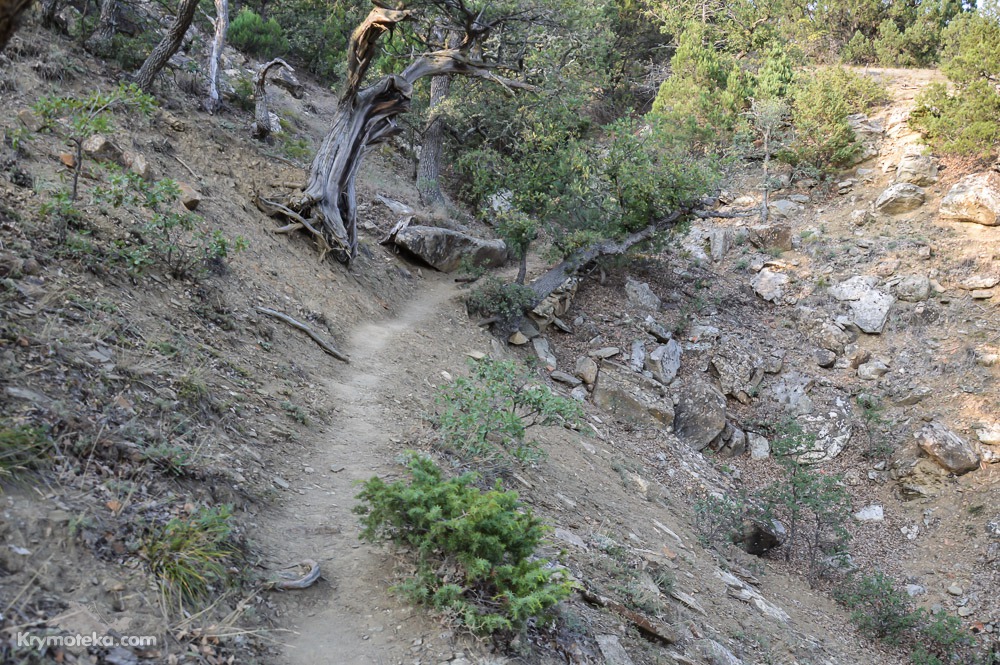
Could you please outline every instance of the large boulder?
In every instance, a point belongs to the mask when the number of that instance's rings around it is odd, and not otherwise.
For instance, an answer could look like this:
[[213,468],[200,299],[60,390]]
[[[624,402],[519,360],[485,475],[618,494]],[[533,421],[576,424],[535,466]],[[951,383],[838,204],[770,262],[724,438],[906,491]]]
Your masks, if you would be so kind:
[[936,183],[938,179],[938,164],[936,159],[927,155],[906,155],[901,158],[896,171],[896,183],[908,183],[923,187]]
[[930,294],[930,281],[926,276],[918,275],[910,275],[902,278],[896,286],[896,294],[900,300],[911,302],[916,302],[927,300]]
[[941,203],[940,214],[942,218],[979,223],[985,225],[997,225],[1000,218],[1000,173],[991,171],[964,177],[952,187]]
[[980,464],[980,457],[972,445],[939,422],[935,421],[921,428],[915,435],[922,450],[942,467],[952,473],[959,475],[972,471],[978,468]]
[[763,268],[751,280],[751,285],[757,295],[767,301],[778,302],[785,296],[785,290],[791,280],[785,273],[772,270],[768,268]]
[[877,211],[888,214],[898,214],[912,211],[924,204],[925,198],[925,192],[921,187],[908,183],[895,183],[882,192],[876,201],[875,206]]
[[870,334],[878,334],[882,332],[887,322],[889,313],[895,301],[895,297],[879,290],[874,287],[877,282],[875,278],[868,276],[855,276],[831,288],[829,293],[839,301],[848,302],[852,311],[852,321],[863,331]]
[[593,393],[593,403],[610,413],[617,419],[636,424],[657,427],[670,427],[674,419],[673,403],[665,393],[665,388],[659,383],[627,369],[615,363],[604,362],[597,377]]
[[749,228],[749,239],[752,244],[762,249],[779,249],[783,251],[790,251],[792,248],[792,237],[791,226],[786,223],[775,223],[764,225],[754,225]]
[[661,299],[655,294],[647,283],[634,280],[628,276],[626,280],[625,291],[630,303],[637,308],[654,312],[659,310],[661,303]]
[[449,229],[419,225],[406,227],[395,235],[395,243],[418,257],[441,272],[453,272],[465,261],[478,266],[493,268],[502,266],[507,261],[507,249],[503,240],[487,240]]
[[726,397],[708,382],[700,379],[692,379],[681,387],[679,399],[675,407],[674,418],[674,429],[679,438],[697,450],[702,450],[722,433],[726,425]]

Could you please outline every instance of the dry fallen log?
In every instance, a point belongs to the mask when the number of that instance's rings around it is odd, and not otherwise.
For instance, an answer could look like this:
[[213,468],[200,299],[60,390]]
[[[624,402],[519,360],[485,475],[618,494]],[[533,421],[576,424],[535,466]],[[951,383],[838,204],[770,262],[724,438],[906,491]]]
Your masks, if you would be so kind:
[[256,311],[272,317],[282,321],[293,327],[298,329],[305,333],[323,349],[328,354],[346,363],[349,362],[349,357],[341,352],[323,339],[308,326],[285,314],[269,308],[257,307]]

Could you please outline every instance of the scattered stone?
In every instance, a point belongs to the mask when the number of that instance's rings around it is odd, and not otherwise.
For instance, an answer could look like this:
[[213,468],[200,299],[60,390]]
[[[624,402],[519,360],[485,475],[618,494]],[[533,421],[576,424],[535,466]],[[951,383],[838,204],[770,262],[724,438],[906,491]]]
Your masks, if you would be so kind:
[[952,473],[959,475],[975,470],[979,467],[980,460],[979,456],[969,443],[947,428],[939,422],[935,421],[921,428],[915,435],[920,448],[942,467]]
[[917,302],[927,300],[930,294],[930,281],[926,276],[913,275],[903,277],[896,286],[896,295],[901,300],[909,302]]
[[399,231],[395,236],[395,243],[418,257],[439,271],[448,273],[457,269],[464,263],[490,268],[501,267],[507,261],[507,248],[503,240],[487,240],[449,229],[429,226],[414,225]]
[[745,404],[749,403],[751,394],[755,394],[764,376],[764,371],[760,359],[756,357],[742,341],[734,337],[728,336],[720,341],[719,350],[715,353],[710,362],[710,370],[719,380],[723,394],[732,396]]
[[777,219],[783,219],[792,217],[798,214],[802,210],[802,206],[792,201],[784,199],[780,199],[769,202],[768,209],[770,215]]
[[197,209],[202,200],[202,196],[195,188],[188,184],[183,182],[177,182],[178,189],[180,190],[180,203],[188,210],[192,211]]
[[825,405],[814,413],[802,415],[797,418],[803,429],[810,437],[806,440],[807,445],[795,451],[798,461],[805,463],[816,463],[829,461],[837,457],[847,445],[853,433],[852,420],[848,409],[839,398],[834,403]]
[[904,155],[897,166],[895,179],[897,183],[908,183],[923,187],[936,183],[938,179],[938,164],[936,159],[927,155]]
[[598,359],[607,359],[618,355],[622,351],[617,347],[604,347],[588,353],[591,356]]
[[867,292],[873,289],[877,283],[877,278],[870,276],[854,276],[845,281],[831,287],[829,290],[830,295],[839,301],[854,301],[859,299]]
[[769,458],[770,450],[770,443],[768,439],[758,434],[748,431],[747,435],[751,459],[759,460]]
[[273,483],[280,488],[286,490],[290,489],[291,486],[289,482],[279,476],[275,476],[271,479]]
[[857,276],[831,288],[830,292],[837,300],[849,302],[852,312],[852,321],[863,331],[870,334],[880,334],[884,329],[892,306],[895,302],[895,297],[874,288],[877,278]]
[[757,295],[766,301],[777,302],[783,298],[785,293],[785,287],[789,284],[790,280],[786,273],[774,271],[769,268],[764,268],[757,273],[751,281],[751,285]]
[[633,423],[658,427],[670,427],[674,420],[674,412],[673,405],[667,397],[661,384],[616,364],[607,362],[603,364],[593,391],[593,403],[620,419]]
[[781,379],[769,387],[772,396],[778,404],[784,406],[787,411],[794,415],[805,415],[813,412],[815,406],[808,394],[813,385],[813,381],[810,377],[794,372],[787,372]]
[[631,351],[629,361],[629,365],[634,371],[641,372],[645,366],[646,360],[646,354],[645,343],[639,339],[635,339],[631,345]]
[[1000,173],[991,171],[983,173],[966,176],[954,184],[940,204],[940,215],[944,218],[977,223],[985,225],[996,225],[1000,216]]
[[614,635],[598,635],[594,637],[604,659],[604,665],[634,665],[634,663],[620,642],[618,637]]
[[884,510],[881,505],[873,504],[860,509],[861,510],[854,514],[854,518],[859,521],[871,521],[880,522],[884,520]]
[[973,300],[984,300],[992,298],[994,294],[994,290],[975,290],[970,293],[970,295]]
[[908,596],[914,597],[926,594],[926,588],[918,584],[908,584],[904,587]]
[[966,279],[960,284],[960,288],[966,290],[990,289],[1000,284],[1000,278],[992,275],[975,275]]
[[1000,348],[993,346],[985,345],[975,349],[974,353],[977,364],[986,367],[992,367],[1000,364]]
[[585,383],[592,386],[596,382],[598,374],[598,365],[593,359],[586,357],[579,357],[576,362],[575,369],[575,374]]
[[792,237],[791,226],[786,223],[776,223],[778,224],[758,225],[749,227],[749,240],[756,246],[762,249],[770,249],[774,248],[783,251],[790,251],[792,248]]
[[581,385],[583,382],[579,378],[562,371],[557,370],[550,373],[550,377],[555,381],[566,384],[574,388]]
[[580,386],[573,389],[570,394],[571,398],[581,403],[586,401],[588,393],[586,387]]
[[531,340],[536,355],[545,365],[549,371],[555,370],[557,366],[557,360],[550,348],[548,341],[543,337],[537,337]]
[[82,151],[90,157],[96,160],[102,160],[118,162],[122,160],[123,154],[123,150],[110,140],[107,136],[100,134],[95,134],[84,140],[82,144]]
[[964,592],[963,588],[958,585],[950,585],[947,590],[950,595],[955,596],[962,596]]
[[68,152],[64,152],[59,154],[59,161],[66,167],[71,169],[76,166],[76,160],[74,155]]
[[629,301],[634,307],[651,311],[658,311],[661,305],[661,299],[655,294],[647,283],[637,281],[627,276],[625,288],[625,291]]
[[810,196],[803,194],[793,194],[788,196],[787,199],[796,203],[803,204],[810,202]]
[[870,211],[866,209],[856,210],[852,212],[850,218],[853,224],[857,226],[862,226],[874,221],[874,217]]
[[670,340],[665,344],[659,346],[648,355],[645,361],[645,366],[652,374],[655,379],[666,385],[671,383],[675,378],[680,367],[682,351],[681,345],[674,340]]
[[977,428],[976,429],[978,439],[981,443],[995,446],[1000,445],[1000,423],[994,423],[989,425],[983,425]]
[[528,337],[523,334],[519,329],[513,333],[508,339],[509,343],[513,345],[520,346],[526,344],[530,341]]
[[845,358],[852,369],[856,369],[871,359],[871,352],[862,348],[857,344],[852,344],[845,345],[844,352]]
[[880,194],[875,203],[875,210],[887,214],[899,214],[911,211],[923,205],[925,198],[925,192],[921,187],[908,183],[898,183],[890,186]]
[[692,645],[692,652],[696,654],[708,665],[743,665],[743,662],[725,647],[716,641],[709,639],[702,639],[695,641]]
[[827,349],[818,349],[814,352],[814,356],[818,365],[822,368],[828,368],[833,367],[836,362],[837,356],[835,352]]
[[976,610],[968,605],[966,605],[958,608],[957,613],[960,617],[965,618],[975,614]]
[[18,119],[23,126],[31,133],[36,133],[40,131],[42,127],[41,121],[28,109],[21,109],[17,114]]
[[882,377],[889,371],[889,367],[880,360],[876,359],[860,365],[857,369],[857,373],[858,377],[864,380],[876,380]]
[[651,316],[647,316],[642,325],[642,329],[649,333],[657,341],[661,343],[667,343],[673,339],[673,335],[667,330]]
[[586,550],[588,548],[584,540],[576,534],[566,529],[557,527],[554,531],[553,534],[556,538],[573,545],[581,549]]
[[695,378],[682,385],[680,396],[675,408],[674,425],[677,436],[696,450],[701,451],[722,432],[726,424],[726,397],[709,383],[700,379]]

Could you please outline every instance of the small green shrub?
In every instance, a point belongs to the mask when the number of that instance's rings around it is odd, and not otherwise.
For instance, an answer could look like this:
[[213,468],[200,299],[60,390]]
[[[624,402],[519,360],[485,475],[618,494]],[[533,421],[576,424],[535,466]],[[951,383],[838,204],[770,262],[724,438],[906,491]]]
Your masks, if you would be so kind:
[[234,47],[250,54],[266,59],[280,56],[288,51],[289,46],[282,27],[273,18],[266,21],[259,15],[244,6],[230,23],[227,38]]
[[525,372],[514,361],[498,361],[485,358],[479,361],[470,361],[471,377],[460,377],[440,388],[437,395],[438,412],[436,419],[442,443],[466,456],[487,462],[498,462],[508,458],[523,462],[539,459],[544,453],[536,442],[526,440],[526,431],[535,426],[580,421],[583,412],[578,403],[555,394],[548,387],[531,383]]
[[862,633],[868,637],[881,640],[891,644],[899,644],[909,640],[909,632],[918,625],[919,617],[905,592],[897,588],[893,580],[881,571],[876,571],[871,574],[864,574],[850,580],[836,590],[835,597],[851,611],[851,617]]
[[38,468],[46,464],[51,450],[51,443],[47,433],[44,429],[23,425],[14,425],[0,424],[0,478],[15,476],[20,472],[29,469]]
[[140,455],[143,460],[148,461],[167,472],[176,476],[182,476],[189,472],[194,464],[191,455],[183,448],[177,445],[161,442],[142,449]]
[[483,492],[473,486],[474,473],[444,480],[440,469],[428,458],[415,455],[409,460],[410,481],[387,484],[377,476],[367,480],[357,498],[363,503],[354,509],[361,517],[361,539],[373,542],[388,540],[410,548],[417,553],[418,573],[397,588],[413,601],[430,606],[475,633],[484,634],[522,630],[529,621],[546,621],[555,605],[570,595],[573,586],[559,570],[534,554],[546,529],[513,491],[503,492],[499,483],[494,490]]
[[487,317],[499,317],[502,321],[524,314],[534,301],[534,293],[529,287],[518,284],[507,284],[495,277],[490,276],[481,280],[479,284],[469,292],[465,299],[466,307],[470,315],[476,314]]
[[227,563],[237,550],[231,542],[232,529],[229,523],[231,516],[231,507],[224,505],[215,508],[201,507],[190,516],[173,518],[166,523],[150,527],[143,540],[141,552],[148,563],[151,572],[158,580],[164,593],[176,599],[179,604],[204,599],[211,591],[218,592],[229,583]]
[[715,544],[729,543],[742,532],[744,519],[748,515],[749,507],[742,496],[732,498],[723,494],[708,494],[694,503],[694,508],[700,540],[703,545],[707,547]]

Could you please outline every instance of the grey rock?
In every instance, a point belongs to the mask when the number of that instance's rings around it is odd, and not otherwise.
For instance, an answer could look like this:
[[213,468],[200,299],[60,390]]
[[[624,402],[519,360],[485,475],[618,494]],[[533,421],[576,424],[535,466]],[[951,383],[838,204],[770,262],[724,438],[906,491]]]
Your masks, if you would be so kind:
[[641,372],[645,366],[646,360],[646,354],[645,343],[639,339],[635,339],[631,345],[631,351],[629,361],[629,365],[634,371]]
[[976,300],[984,300],[992,298],[994,294],[994,290],[974,290],[970,292],[971,299]]
[[865,507],[860,510],[853,515],[854,519],[864,522],[879,522],[884,521],[884,510],[881,505],[873,504]]
[[646,358],[646,369],[650,371],[655,379],[666,385],[672,382],[676,376],[681,364],[682,349],[680,344],[674,340],[669,340],[666,344],[658,346]]
[[936,159],[927,155],[904,155],[897,166],[895,179],[897,183],[908,183],[923,187],[936,183],[938,179],[938,164]]
[[968,442],[947,428],[941,423],[936,421],[922,427],[916,434],[919,447],[929,456],[942,467],[952,473],[959,475],[978,469],[980,462],[980,458],[978,454]]
[[488,240],[479,238],[454,230],[428,226],[415,225],[406,228],[396,234],[395,243],[418,257],[439,271],[447,273],[456,270],[464,261],[481,267],[494,268],[504,265],[507,259],[507,248],[503,240]]
[[700,451],[709,445],[723,430],[726,424],[726,400],[724,395],[708,382],[696,378],[686,382],[681,388],[680,397],[675,408],[674,426],[676,435],[693,448]]
[[805,433],[809,435],[806,446],[795,451],[797,459],[804,463],[816,463],[829,461],[837,457],[847,446],[853,433],[850,414],[846,406],[838,400],[834,403],[823,405],[823,408],[817,408],[814,413],[804,414],[797,418]]
[[964,592],[963,588],[958,585],[950,585],[947,590],[950,595],[955,596],[962,596]]
[[634,665],[634,661],[630,657],[620,642],[618,637],[614,635],[598,635],[594,637],[604,659],[604,665]]
[[571,531],[558,527],[554,530],[553,535],[558,539],[573,545],[581,549],[586,550],[588,548],[584,540],[579,536]]
[[732,396],[745,404],[750,402],[750,395],[755,394],[764,376],[763,363],[742,341],[734,337],[727,336],[720,341],[718,350],[710,361],[710,370],[719,380],[723,394]]
[[902,277],[896,288],[897,297],[901,300],[911,302],[917,302],[927,300],[930,294],[930,281],[926,276],[913,275]]
[[747,451],[747,434],[742,430],[734,426],[732,435],[718,451],[721,457],[726,458],[733,458],[742,456]]
[[921,187],[908,183],[898,183],[890,186],[880,194],[875,203],[875,210],[887,214],[899,214],[911,211],[920,207],[925,202],[925,192]]
[[904,587],[906,592],[909,597],[915,597],[927,594],[926,593],[926,588],[918,584],[908,584]]
[[1000,284],[1000,277],[993,275],[974,275],[967,278],[960,284],[960,288],[966,290],[971,290],[990,289]]
[[277,486],[282,489],[288,490],[291,486],[288,481],[279,476],[274,476],[271,481]]
[[856,369],[871,359],[871,353],[867,350],[862,348],[857,344],[852,343],[844,346],[844,356],[851,368]]
[[625,290],[629,303],[638,308],[651,311],[658,311],[661,305],[661,299],[655,294],[647,283],[637,281],[627,276]]
[[694,642],[691,646],[692,652],[698,655],[708,665],[743,665],[743,662],[725,647],[716,641],[709,639],[702,639]]
[[874,288],[877,283],[877,278],[872,276],[855,276],[836,285],[832,286],[829,290],[830,295],[839,301],[855,301],[859,299],[866,293]]
[[1000,173],[992,171],[966,176],[953,185],[941,203],[940,214],[942,218],[971,222],[987,225],[997,225],[1000,217]]
[[1000,446],[1000,423],[994,423],[986,425],[982,425],[976,428],[977,437],[980,442],[987,445]]
[[176,182],[177,186],[180,192],[180,203],[188,210],[192,211],[198,208],[202,200],[202,194],[192,186],[183,182]]
[[714,262],[721,262],[733,246],[733,233],[728,229],[712,229],[708,234],[710,250],[710,254]]
[[575,373],[582,381],[588,385],[593,385],[596,381],[598,374],[598,365],[592,358],[586,357],[579,357],[576,362],[575,369]]
[[593,403],[608,412],[618,419],[637,424],[668,428],[674,422],[674,411],[672,402],[668,399],[661,384],[616,364],[607,362],[603,364],[593,391]]
[[800,194],[793,194],[788,196],[787,199],[796,203],[803,204],[810,202],[810,198],[808,195]]
[[818,349],[814,352],[814,356],[818,365],[823,368],[830,368],[835,364],[837,357],[836,353],[828,349]]
[[645,320],[642,324],[642,329],[649,333],[655,339],[661,343],[666,343],[673,339],[673,335],[651,316],[647,316]]
[[784,526],[777,520],[771,520],[767,522],[752,520],[744,523],[742,532],[734,538],[734,542],[746,552],[756,556],[760,556],[784,543],[787,537],[787,532]]
[[870,334],[879,334],[884,330],[891,309],[896,300],[893,296],[878,290],[873,289],[865,293],[857,300],[850,303],[854,323],[863,331]]
[[607,359],[618,355],[621,351],[621,349],[617,347],[604,347],[588,353],[590,356],[600,359]]
[[571,398],[577,401],[582,403],[586,401],[588,394],[587,390],[584,386],[580,386],[573,389],[570,394]]
[[548,369],[553,370],[557,367],[557,360],[554,355],[547,340],[543,337],[536,337],[531,340],[536,355],[545,365]]
[[790,279],[785,273],[772,270],[769,268],[763,268],[751,279],[751,285],[757,295],[766,301],[777,302],[783,298]]
[[789,252],[792,248],[792,237],[791,226],[786,223],[776,223],[774,224],[750,226],[749,231],[749,240],[756,246],[763,249],[769,249],[774,248]]
[[788,372],[769,388],[771,396],[790,413],[794,415],[803,415],[812,413],[815,407],[808,393],[813,385],[813,381],[810,377],[794,372]]
[[583,382],[577,377],[562,371],[557,370],[550,373],[550,377],[555,381],[574,387],[580,386]]
[[81,148],[84,153],[95,160],[104,161],[113,161],[117,162],[121,160],[123,156],[123,150],[106,136],[102,134],[94,134],[83,141]]
[[889,371],[889,367],[879,359],[875,359],[860,365],[857,369],[857,373],[858,377],[864,380],[876,380],[882,377]]
[[768,439],[756,433],[750,432],[747,435],[751,459],[766,459],[770,454],[770,443]]
[[768,208],[770,215],[779,219],[786,218],[790,218],[795,216],[802,211],[802,206],[792,201],[785,199],[779,199],[770,202]]

